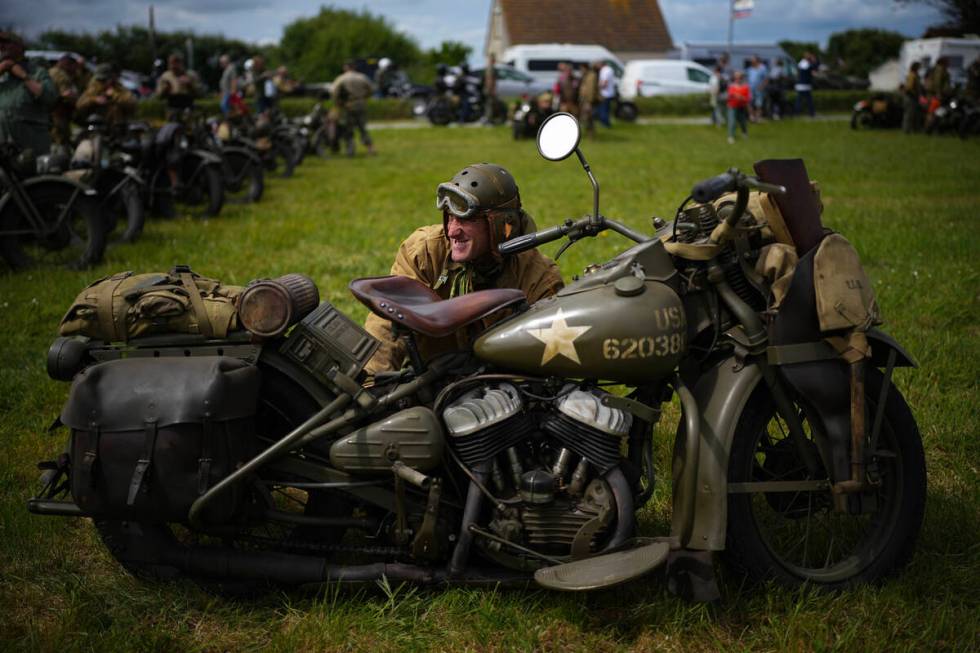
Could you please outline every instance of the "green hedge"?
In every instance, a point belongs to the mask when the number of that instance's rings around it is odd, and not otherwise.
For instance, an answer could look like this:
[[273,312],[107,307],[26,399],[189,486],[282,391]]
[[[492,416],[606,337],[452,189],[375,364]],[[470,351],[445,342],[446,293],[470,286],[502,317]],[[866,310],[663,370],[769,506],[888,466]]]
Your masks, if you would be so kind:
[[[636,102],[641,116],[680,116],[707,115],[709,108],[709,100],[704,94],[682,95],[647,97],[636,98]],[[822,113],[833,113],[850,112],[857,101],[870,97],[871,92],[862,90],[827,90],[813,92],[816,111]],[[795,103],[796,91],[788,91],[785,96],[788,103]]]
[[[696,94],[637,98],[636,102],[641,116],[684,116],[707,115],[709,108],[706,95]],[[870,96],[870,92],[857,90],[851,91],[828,90],[814,92],[815,109],[822,113],[850,112],[856,102]],[[405,120],[413,118],[411,102],[393,99],[370,99],[367,105],[369,120]],[[287,116],[300,116],[308,113],[319,100],[303,97],[281,99],[281,108]],[[139,104],[138,118],[145,120],[162,121],[166,115],[163,104],[155,100],[145,100]],[[216,97],[197,101],[197,107],[207,115],[219,114],[219,102]],[[795,92],[791,91],[786,94],[789,103],[795,102]]]

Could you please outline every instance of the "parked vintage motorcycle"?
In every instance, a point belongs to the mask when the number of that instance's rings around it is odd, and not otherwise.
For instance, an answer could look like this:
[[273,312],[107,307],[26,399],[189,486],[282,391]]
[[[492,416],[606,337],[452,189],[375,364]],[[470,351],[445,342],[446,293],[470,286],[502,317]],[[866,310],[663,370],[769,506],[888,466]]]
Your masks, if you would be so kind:
[[194,148],[209,151],[220,158],[225,200],[232,203],[254,203],[260,200],[264,191],[264,166],[258,153],[250,147],[223,143],[218,135],[221,130],[221,121],[218,117],[205,120],[201,115],[188,114],[184,119],[188,129],[191,143]]
[[97,191],[84,183],[62,176],[59,171],[46,169],[42,161],[41,166],[30,151],[23,151],[12,143],[0,143],[0,256],[12,269],[23,269],[38,263],[66,265],[76,268],[86,268],[101,261],[106,245],[106,223],[99,209]]
[[175,213],[175,203],[180,203],[207,216],[215,216],[219,214],[224,203],[224,186],[221,157],[211,151],[192,145],[186,126],[180,122],[166,122],[159,130],[155,130],[145,123],[136,122],[129,125],[127,138],[119,147],[131,157],[146,185],[146,206],[156,214],[169,217]]
[[901,126],[903,113],[901,101],[892,94],[878,93],[867,99],[861,100],[854,105],[850,124],[852,129],[885,128],[897,128]]
[[512,135],[515,140],[534,137],[543,121],[555,112],[553,105],[553,94],[549,92],[544,92],[532,98],[525,97],[515,101],[512,113]]
[[[757,179],[734,170],[697,184],[672,221],[655,220],[655,234],[641,233],[600,214],[598,184],[578,146],[580,130],[573,116],[560,112],[541,125],[537,149],[554,162],[576,153],[594,187],[592,214],[503,242],[501,250],[511,254],[564,238],[563,248],[609,229],[635,244],[532,307],[519,290],[485,290],[442,301],[430,288],[402,276],[356,279],[349,288],[373,312],[390,320],[408,345],[410,366],[363,383],[361,371],[379,343],[326,301],[320,305],[313,284],[294,275],[221,292],[186,269],[136,279],[119,274],[84,292],[77,306],[113,297],[185,296],[199,335],[149,335],[107,345],[107,338],[60,337],[48,356],[51,376],[74,382],[60,420],[72,430],[66,454],[45,465],[47,486],[28,506],[37,515],[90,516],[112,555],[134,573],[161,576],[183,575],[219,582],[411,581],[425,583],[529,582],[560,590],[595,590],[639,577],[667,561],[670,588],[700,600],[719,596],[710,565],[715,551],[748,577],[836,588],[880,579],[909,560],[926,501],[924,457],[914,418],[892,379],[894,367],[914,365],[899,344],[872,325],[877,311],[853,247],[820,225],[820,206],[800,160],[759,162]],[[657,490],[652,429],[675,394],[683,411],[673,447],[671,532],[639,535],[636,515]],[[467,350],[422,360],[414,336],[447,337],[490,316],[495,322]],[[231,319],[214,307],[233,295],[243,331],[220,335]],[[89,315],[70,312],[64,325]],[[149,318],[129,327],[158,327]]]
[[78,179],[96,190],[99,198],[99,211],[106,220],[107,233],[111,234],[121,223],[123,229],[120,238],[123,242],[133,242],[139,238],[144,226],[146,215],[144,200],[145,184],[134,164],[133,156],[122,151],[120,135],[107,128],[104,117],[94,113],[87,119],[86,128],[70,164],[71,170],[66,175]]

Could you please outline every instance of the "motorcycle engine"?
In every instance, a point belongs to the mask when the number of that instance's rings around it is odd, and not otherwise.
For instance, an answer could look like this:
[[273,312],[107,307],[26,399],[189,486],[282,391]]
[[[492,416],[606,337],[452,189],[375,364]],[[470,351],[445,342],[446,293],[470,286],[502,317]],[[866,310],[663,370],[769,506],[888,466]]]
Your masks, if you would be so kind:
[[[631,429],[632,415],[603,403],[608,393],[596,389],[568,386],[551,400],[527,394],[516,384],[504,383],[482,386],[457,398],[442,411],[451,447],[467,467],[489,470],[490,489],[500,501],[486,527],[497,539],[477,538],[478,546],[500,564],[525,571],[540,565],[542,559],[521,551],[517,546],[562,559],[575,559],[597,551],[615,523],[616,505],[612,490],[601,476],[620,463],[620,445]],[[518,545],[510,547],[500,539]]]

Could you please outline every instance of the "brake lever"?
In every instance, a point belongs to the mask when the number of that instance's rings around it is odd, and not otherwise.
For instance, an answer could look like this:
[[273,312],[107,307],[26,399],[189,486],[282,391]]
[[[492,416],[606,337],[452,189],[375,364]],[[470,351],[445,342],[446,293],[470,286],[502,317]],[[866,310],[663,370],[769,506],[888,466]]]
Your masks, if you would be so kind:
[[578,241],[574,240],[567,240],[559,249],[554,256],[554,260],[557,261],[566,250],[573,244]]

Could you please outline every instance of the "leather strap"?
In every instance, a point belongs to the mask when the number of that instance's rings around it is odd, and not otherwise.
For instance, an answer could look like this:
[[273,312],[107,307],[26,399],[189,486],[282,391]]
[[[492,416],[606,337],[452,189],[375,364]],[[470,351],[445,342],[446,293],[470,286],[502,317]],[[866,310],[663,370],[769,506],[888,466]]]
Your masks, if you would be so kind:
[[837,350],[826,341],[820,341],[781,345],[772,345],[767,348],[767,357],[769,365],[783,365],[824,360],[839,359],[840,355]]
[[202,495],[209,489],[212,460],[211,454],[214,425],[211,418],[205,417],[202,422],[202,432],[201,451],[199,460],[198,479],[198,494]]
[[95,476],[94,471],[98,458],[98,452],[101,434],[101,430],[99,426],[93,423],[90,427],[87,436],[89,445],[84,452],[78,468],[79,477],[83,486],[94,487],[95,483]]
[[96,302],[98,319],[102,332],[111,340],[127,340],[127,335],[125,327],[125,311],[120,311],[120,315],[114,315],[114,296],[119,285],[133,273],[127,271],[115,274],[110,277],[96,288]]
[[144,447],[142,456],[137,462],[129,487],[129,492],[127,500],[127,506],[133,506],[139,492],[143,489],[146,476],[152,462],[152,457],[158,432],[158,426],[156,420],[145,422],[144,443]]
[[199,333],[204,335],[209,338],[214,337],[214,331],[211,324],[199,289],[191,272],[187,271],[180,271],[179,277],[183,285],[189,296],[192,309],[197,319]]

